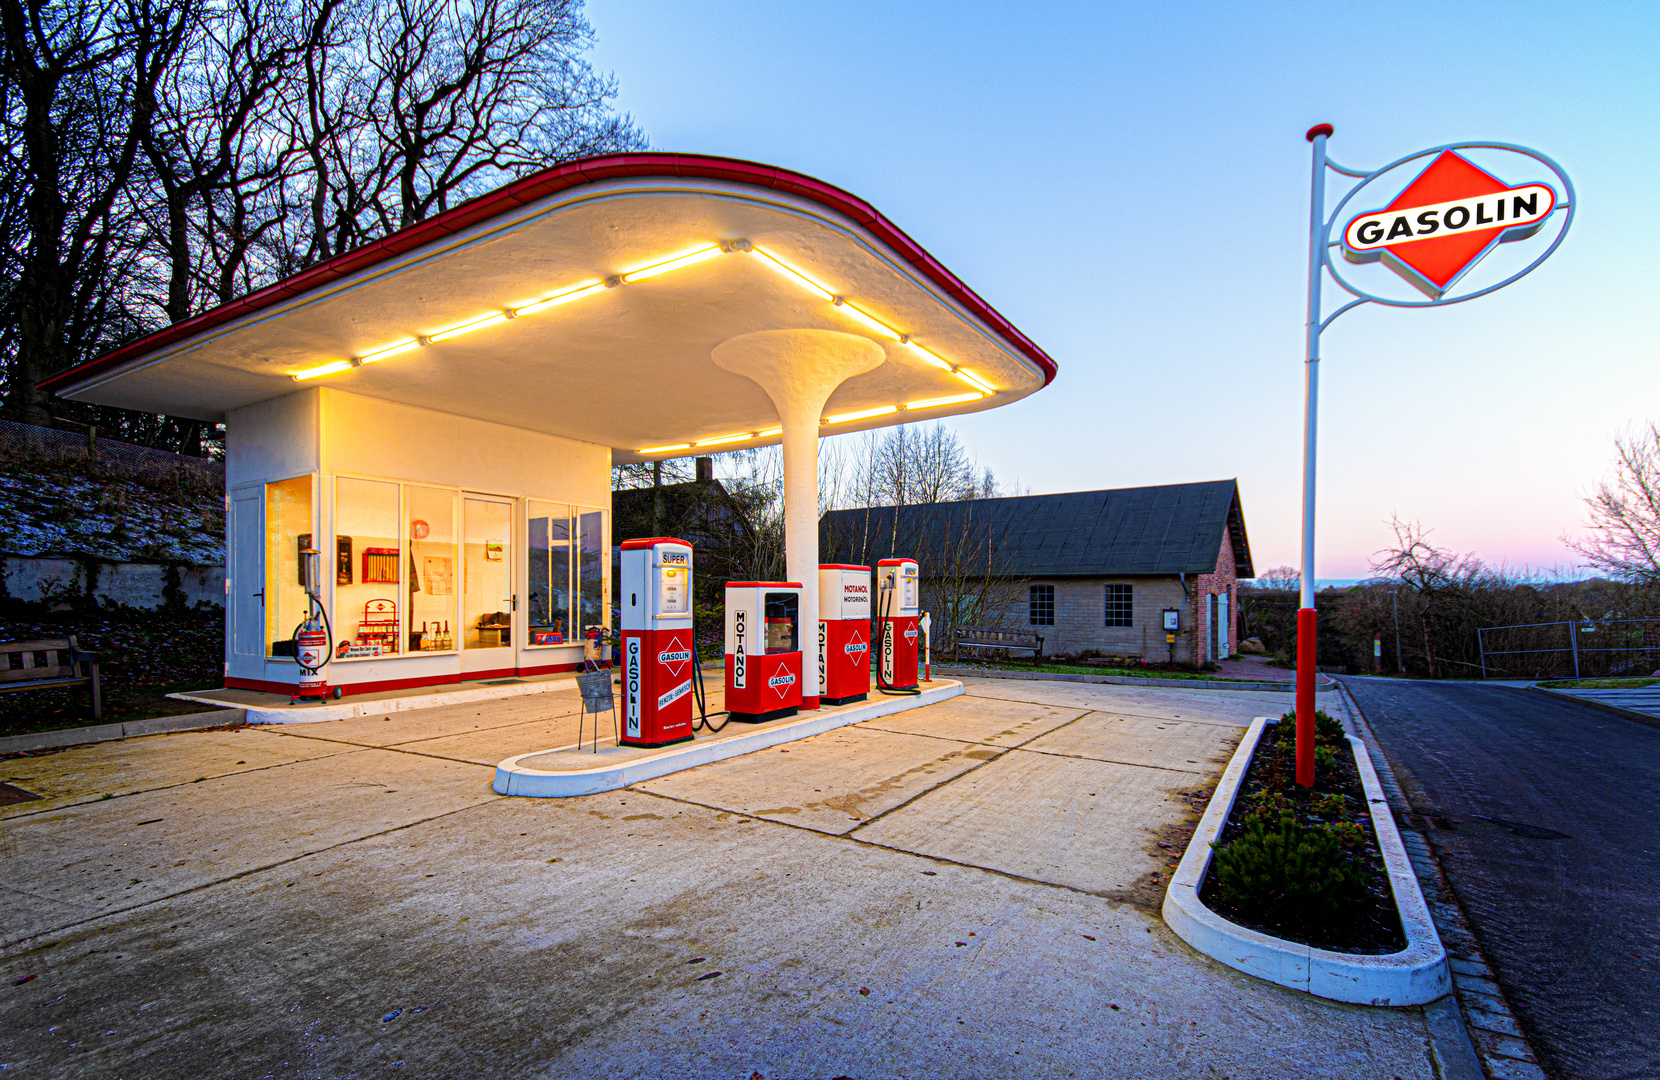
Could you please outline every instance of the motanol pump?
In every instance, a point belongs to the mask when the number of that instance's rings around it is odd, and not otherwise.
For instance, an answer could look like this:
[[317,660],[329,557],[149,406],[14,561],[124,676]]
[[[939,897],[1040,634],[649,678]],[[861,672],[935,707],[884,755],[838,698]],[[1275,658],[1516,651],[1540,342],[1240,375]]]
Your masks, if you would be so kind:
[[823,705],[838,705],[867,699],[870,688],[872,580],[870,567],[822,563],[819,568],[818,694]]
[[918,694],[918,646],[921,633],[919,599],[919,567],[916,561],[908,558],[882,559],[877,564],[877,610],[879,651],[877,667],[877,689],[883,693]]
[[760,722],[797,714],[803,703],[803,668],[799,614],[802,585],[798,582],[730,582],[725,588],[725,702],[731,718],[748,722]]

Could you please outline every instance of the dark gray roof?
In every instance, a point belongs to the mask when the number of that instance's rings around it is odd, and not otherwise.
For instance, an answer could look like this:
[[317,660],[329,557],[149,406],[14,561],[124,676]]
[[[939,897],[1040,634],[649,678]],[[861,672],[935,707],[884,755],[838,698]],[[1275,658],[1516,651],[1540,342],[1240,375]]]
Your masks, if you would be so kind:
[[1023,577],[1170,575],[1213,572],[1226,529],[1240,578],[1254,577],[1236,481],[1220,481],[917,505],[831,511],[820,519],[822,561],[873,565],[877,559],[908,555],[926,563],[923,576],[934,577],[948,565],[947,574],[984,575]]

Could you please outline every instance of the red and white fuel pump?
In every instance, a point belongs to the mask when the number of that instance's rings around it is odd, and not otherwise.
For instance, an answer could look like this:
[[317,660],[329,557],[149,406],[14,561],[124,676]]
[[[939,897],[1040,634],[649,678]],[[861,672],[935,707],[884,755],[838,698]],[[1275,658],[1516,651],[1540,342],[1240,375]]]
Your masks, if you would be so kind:
[[299,671],[299,680],[291,699],[291,704],[307,701],[320,702],[341,696],[341,687],[330,687],[322,670],[334,656],[331,645],[332,631],[320,593],[320,550],[307,548],[300,552],[300,580],[308,601],[307,617],[296,627],[293,639],[295,657]]
[[877,686],[880,690],[913,691],[918,687],[919,617],[919,565],[914,559],[881,559],[877,565],[877,609],[879,650]]
[[725,589],[725,704],[732,720],[760,722],[797,714],[803,695],[803,655],[801,649],[800,603],[803,586],[797,582],[730,582]]
[[819,675],[818,694],[823,704],[838,705],[866,699],[870,690],[871,580],[870,567],[836,564],[821,564],[819,568],[819,625],[818,629]]
[[693,678],[695,674],[692,598],[692,546],[683,540],[660,537],[624,541],[621,546],[621,623],[623,707],[623,744],[639,746],[657,746],[693,738]]

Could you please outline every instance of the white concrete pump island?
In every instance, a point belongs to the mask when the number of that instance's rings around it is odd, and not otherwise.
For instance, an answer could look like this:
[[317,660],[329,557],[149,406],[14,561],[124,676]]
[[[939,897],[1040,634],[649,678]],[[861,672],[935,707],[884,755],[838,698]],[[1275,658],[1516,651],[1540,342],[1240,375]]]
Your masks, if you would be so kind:
[[227,687],[287,694],[300,684],[296,628],[308,615],[307,573],[328,628],[329,682],[347,695],[580,669],[585,629],[611,625],[611,464],[782,444],[788,578],[801,584],[800,624],[818,623],[817,449],[819,436],[1000,407],[1041,389],[1056,375],[1053,361],[913,241],[862,201],[827,184],[779,169],[721,158],[642,153],[592,158],[549,169],[52,378],[42,385],[65,398],[225,423],[227,463]]

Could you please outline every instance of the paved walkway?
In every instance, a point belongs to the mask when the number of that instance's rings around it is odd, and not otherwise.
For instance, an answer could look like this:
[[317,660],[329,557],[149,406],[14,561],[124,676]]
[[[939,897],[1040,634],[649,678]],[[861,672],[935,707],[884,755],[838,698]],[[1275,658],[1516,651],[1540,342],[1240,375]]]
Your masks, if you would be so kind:
[[575,740],[575,693],[321,724],[179,734],[0,761],[0,778],[45,798],[0,809],[0,1066],[17,1075],[856,1077],[860,1076],[1431,1077],[1423,1012],[1339,1006],[1259,982],[1191,952],[1156,917],[1164,879],[1246,721],[1289,706],[1288,695],[985,680],[958,699],[602,795],[556,800],[500,798],[489,790],[493,762],[517,750]]
[[1638,689],[1561,689],[1554,692],[1651,715],[1660,718],[1660,683],[1650,687]]

